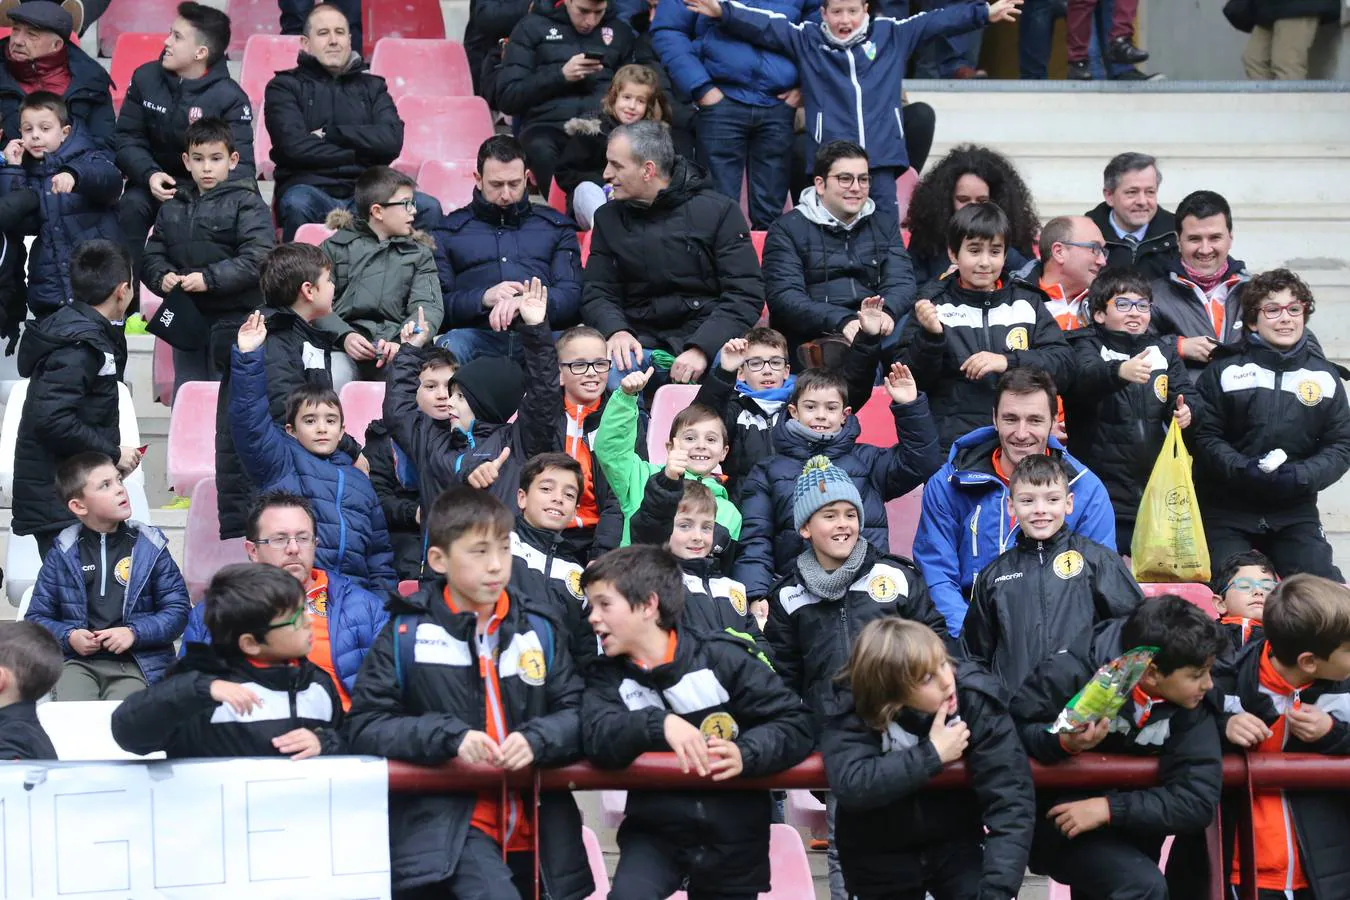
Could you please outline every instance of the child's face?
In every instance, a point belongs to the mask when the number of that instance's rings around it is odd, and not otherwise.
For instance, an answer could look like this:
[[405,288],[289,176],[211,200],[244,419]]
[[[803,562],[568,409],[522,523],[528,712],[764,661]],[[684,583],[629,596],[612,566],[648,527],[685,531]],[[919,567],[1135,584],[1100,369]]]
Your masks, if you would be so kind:
[[303,603],[289,612],[273,618],[265,634],[256,635],[256,651],[249,655],[261,662],[277,663],[306,657],[312,648],[313,635],[306,607]]
[[81,497],[70,500],[69,507],[74,514],[82,518],[88,518],[100,523],[115,523],[127,520],[131,514],[129,498],[121,475],[113,464],[104,464],[89,472]]
[[548,467],[538,474],[530,484],[528,489],[518,491],[517,497],[518,505],[526,522],[534,527],[556,532],[564,530],[572,521],[575,516],[581,490],[574,472],[558,468]]
[[459,387],[451,382],[448,405],[449,409],[449,415],[446,421],[453,427],[459,428],[467,432],[472,429],[475,419],[468,400]]
[[456,369],[442,364],[422,369],[419,375],[419,382],[416,398],[419,409],[422,413],[435,420],[442,421],[448,420],[452,415],[450,399],[452,391],[448,385]]
[[903,701],[905,706],[925,714],[934,714],[944,709],[948,718],[957,712],[957,700],[954,670],[950,661],[944,659],[935,672],[931,672],[909,691]]
[[660,629],[656,612],[657,601],[654,596],[644,605],[635,610],[626,598],[610,583],[601,581],[589,585],[585,591],[590,607],[587,621],[599,639],[602,652],[608,657],[630,655],[640,650],[645,638],[650,637],[654,629]]
[[343,433],[343,420],[341,408],[330,404],[305,403],[297,411],[294,421],[286,426],[287,433],[293,435],[305,450],[316,456],[327,457],[335,451]]
[[1146,332],[1151,321],[1151,302],[1135,292],[1127,291],[1107,301],[1105,311],[1093,313],[1094,321],[1111,331],[1123,332],[1133,335],[1139,335]]
[[174,20],[164,42],[164,50],[161,60],[162,67],[171,73],[180,74],[186,71],[199,61],[204,62],[206,55],[204,45],[200,42],[197,32],[185,19],[179,17]]
[[308,282],[302,285],[301,293],[308,306],[305,317],[307,321],[313,321],[332,313],[335,288],[330,269],[325,268],[321,272],[317,280],[313,282]]
[[1240,566],[1223,590],[1222,596],[1216,598],[1215,606],[1221,615],[1248,618],[1260,621],[1263,615],[1264,605],[1268,596],[1278,582],[1273,573],[1261,566]]
[[789,414],[800,423],[817,433],[826,434],[840,431],[853,411],[845,405],[845,399],[837,389],[825,387],[807,389],[798,398],[797,403],[788,405]]
[[[1257,313],[1256,328],[1257,333],[1266,344],[1278,350],[1291,349],[1303,336],[1305,328],[1306,311],[1290,290],[1286,289],[1268,296],[1261,304]],[[1297,309],[1298,313],[1294,315],[1293,309]]]
[[239,161],[239,154],[228,150],[223,141],[192,145],[183,156],[183,163],[200,191],[206,192],[228,180],[230,172],[234,170]]
[[679,559],[696,559],[708,557],[714,545],[715,517],[705,511],[692,511],[681,505],[676,512],[669,542],[669,547],[672,554]]
[[413,233],[413,223],[416,213],[413,189],[405,185],[397,189],[387,203],[378,205],[378,209],[372,209],[371,222],[377,222],[386,233],[392,236],[407,236]]
[[752,343],[747,346],[745,361],[738,370],[738,378],[743,381],[754,391],[760,391],[782,387],[791,369],[784,348],[777,348],[764,344]]
[[1164,676],[1151,664],[1141,680],[1141,687],[1147,692],[1177,706],[1190,710],[1196,709],[1203,701],[1206,695],[1213,685],[1211,670],[1214,661],[1212,657],[1204,666],[1183,666]]
[[652,97],[652,89],[648,86],[629,83],[624,83],[620,88],[614,103],[615,118],[622,124],[631,124],[641,120],[645,117]]
[[[610,362],[607,356],[605,342],[595,337],[585,336],[571,339],[558,349],[560,368],[560,381],[566,401],[588,405],[603,396],[606,387]],[[580,375],[573,373],[568,365],[578,365],[591,362]]]
[[810,543],[819,561],[823,564],[832,563],[836,567],[847,561],[857,543],[860,531],[859,511],[851,502],[841,500],[830,503],[816,511],[799,531],[800,536]]
[[1312,679],[1320,680],[1341,681],[1350,678],[1350,643],[1344,643],[1326,659],[1317,658],[1309,651],[1301,654],[1298,659],[1298,668]]
[[1024,534],[1035,540],[1045,540],[1054,536],[1062,527],[1066,517],[1073,511],[1073,495],[1061,479],[1047,485],[1035,485],[1020,481],[1011,487],[1008,503],[1008,514],[1017,518]]
[[480,608],[494,605],[508,582],[511,570],[510,532],[496,533],[485,526],[464,532],[446,548],[431,546],[428,552],[428,563],[435,572],[444,576],[455,600]]
[[720,419],[709,419],[687,424],[676,433],[667,444],[667,451],[678,445],[688,454],[690,472],[700,476],[710,475],[724,459],[728,451],[723,430],[724,426]]
[[29,109],[22,112],[20,122],[20,135],[24,150],[35,159],[41,159],[48,153],[56,151],[68,137],[71,130],[70,126],[62,126],[56,114],[50,110],[40,109]]
[[966,238],[957,253],[953,254],[949,251],[950,260],[957,265],[960,277],[965,286],[975,291],[991,291],[995,289],[1005,263],[1005,243],[1001,237],[988,240],[981,238]]
[[832,36],[842,41],[863,27],[868,7],[864,0],[827,0],[822,9],[822,17]]

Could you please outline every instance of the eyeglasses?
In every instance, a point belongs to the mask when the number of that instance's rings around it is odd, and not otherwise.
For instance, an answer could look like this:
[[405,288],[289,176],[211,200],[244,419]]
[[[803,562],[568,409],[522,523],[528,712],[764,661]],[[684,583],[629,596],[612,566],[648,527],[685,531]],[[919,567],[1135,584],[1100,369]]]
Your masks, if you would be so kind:
[[1062,241],[1061,243],[1066,246],[1081,248],[1091,250],[1094,256],[1106,256],[1106,248],[1104,244],[1099,242],[1069,241]]
[[582,376],[592,369],[597,374],[607,374],[612,366],[612,361],[608,359],[598,359],[596,360],[578,360],[559,363],[560,367],[565,368],[573,375]]
[[1282,305],[1263,305],[1260,309],[1263,316],[1269,320],[1274,320],[1279,318],[1282,312],[1288,312],[1291,317],[1298,318],[1304,314],[1305,310],[1305,305],[1299,301],[1295,301],[1290,303]]
[[770,370],[775,372],[784,370],[787,365],[787,358],[780,356],[766,358],[752,357],[745,360],[744,364],[750,372],[758,372],[762,370],[767,366]]
[[380,205],[386,208],[402,207],[404,211],[410,214],[415,214],[417,211],[416,200],[413,198],[407,198],[402,200],[391,200]]
[[1116,311],[1123,313],[1127,313],[1136,308],[1140,313],[1149,313],[1151,310],[1151,301],[1144,299],[1135,299],[1127,297],[1115,297],[1112,302]]
[[855,175],[851,173],[841,173],[828,176],[835,178],[841,187],[846,188],[852,187],[855,183],[861,187],[869,187],[871,182],[871,178],[870,174]]
[[286,549],[293,540],[299,548],[303,548],[313,544],[316,537],[310,533],[300,533],[302,534],[290,535],[282,534],[273,536],[269,538],[260,538],[251,542],[257,546],[272,547],[279,549]]
[[305,606],[301,605],[291,617],[280,622],[274,623],[269,623],[262,632],[264,634],[270,631],[289,627],[294,628],[299,628],[303,625],[307,610]]
[[1275,587],[1277,583],[1275,579],[1257,579],[1242,577],[1233,579],[1224,589],[1221,593],[1231,589],[1236,589],[1244,593],[1250,593],[1257,589],[1265,593],[1270,593]]

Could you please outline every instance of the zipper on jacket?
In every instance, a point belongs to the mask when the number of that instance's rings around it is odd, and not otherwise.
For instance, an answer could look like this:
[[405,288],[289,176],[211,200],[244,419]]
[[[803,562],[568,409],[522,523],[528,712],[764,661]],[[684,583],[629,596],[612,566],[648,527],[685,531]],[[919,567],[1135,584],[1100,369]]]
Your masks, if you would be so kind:
[[823,112],[818,112],[816,118],[814,137],[817,144],[821,142],[823,138]]
[[344,571],[343,562],[345,558],[347,534],[347,525],[342,503],[345,487],[345,471],[339,466],[337,470],[338,476],[338,481],[335,499],[335,505],[338,518],[339,530],[338,553],[335,568],[340,573]]
[[982,510],[982,506],[977,505],[971,518],[969,527],[971,535],[971,554],[972,558],[978,558],[978,526],[979,520]]
[[846,659],[849,656],[852,642],[850,638],[847,610],[847,592],[844,597],[840,602],[840,616],[839,629],[843,652]]
[[990,351],[991,345],[989,332],[988,307],[986,303],[981,310],[983,343],[981,350],[986,351]]
[[107,542],[106,544],[107,535],[100,533],[100,597],[106,596],[107,564]]
[[855,48],[851,48],[844,53],[849,63],[850,80],[853,86],[855,95],[855,112],[858,122],[858,142],[860,147],[866,149],[864,109],[861,85],[858,80],[854,55]]
[[895,117],[900,138],[904,139],[904,129],[902,121],[902,114],[899,106],[893,108],[894,115]]

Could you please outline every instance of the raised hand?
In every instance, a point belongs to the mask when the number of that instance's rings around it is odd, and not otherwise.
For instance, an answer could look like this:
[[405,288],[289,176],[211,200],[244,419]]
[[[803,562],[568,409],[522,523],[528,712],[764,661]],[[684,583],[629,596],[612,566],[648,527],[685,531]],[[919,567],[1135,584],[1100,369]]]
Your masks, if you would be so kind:
[[518,310],[521,320],[526,325],[535,326],[545,323],[547,316],[547,306],[548,288],[537,278],[533,278],[520,299]]
[[696,14],[705,16],[716,19],[722,17],[722,6],[720,0],[684,0],[686,8],[690,11]]
[[682,479],[689,466],[689,458],[686,450],[681,446],[676,445],[669,449],[664,472],[669,479],[677,481]]
[[490,488],[496,481],[499,476],[501,468],[509,457],[511,452],[510,447],[505,447],[496,459],[481,464],[471,472],[467,479],[469,486],[480,489]]
[[24,151],[22,141],[18,139],[9,142],[4,149],[4,154],[7,164],[13,166],[17,166],[21,165]]
[[655,372],[653,368],[649,367],[643,372],[631,372],[623,378],[620,384],[620,389],[626,394],[633,396],[640,395]]
[[748,342],[743,338],[732,338],[725,343],[721,349],[719,366],[725,371],[733,373],[738,371],[745,361],[748,349]]
[[914,402],[917,398],[918,392],[917,383],[911,371],[906,365],[897,362],[892,364],[884,382],[888,393],[894,403],[904,405]]
[[405,323],[400,332],[399,343],[406,344],[420,348],[426,346],[431,339],[431,335],[426,323],[424,307],[418,306],[416,320],[411,320]]
[[859,328],[864,334],[887,336],[894,330],[895,322],[885,309],[883,299],[879,296],[873,296],[863,300],[858,313]]
[[988,4],[988,22],[992,24],[1001,21],[1015,21],[1020,14],[1023,0],[996,0]]
[[1121,380],[1128,383],[1145,384],[1150,380],[1152,369],[1151,363],[1147,360],[1150,353],[1146,350],[1120,363],[1118,374]]
[[1174,412],[1174,416],[1180,428],[1185,429],[1191,426],[1192,420],[1192,411],[1188,404],[1184,402],[1184,395],[1178,395]]
[[240,327],[237,338],[237,345],[241,352],[247,353],[255,350],[265,342],[267,335],[266,321],[261,312],[254,310]]
[[943,333],[943,327],[934,304],[928,299],[919,299],[914,308],[914,315],[924,330],[932,334],[937,335]]

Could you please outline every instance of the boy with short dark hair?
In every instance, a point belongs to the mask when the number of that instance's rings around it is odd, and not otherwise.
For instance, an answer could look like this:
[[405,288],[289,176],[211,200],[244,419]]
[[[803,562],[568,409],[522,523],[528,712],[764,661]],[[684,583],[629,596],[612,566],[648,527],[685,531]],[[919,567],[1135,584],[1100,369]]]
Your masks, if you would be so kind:
[[208,329],[197,349],[174,348],[175,390],[187,381],[219,381],[227,354],[225,350],[245,317],[264,302],[257,282],[262,263],[276,242],[270,209],[250,179],[231,180],[231,173],[239,166],[239,156],[230,127],[220,118],[202,118],[189,125],[185,134],[186,149],[182,161],[192,180],[178,185],[172,198],[161,206],[142,256],[141,281],[155,294],[164,298],[176,289],[190,294]]
[[1232,643],[1234,652],[1240,652],[1246,644],[1263,637],[1262,620],[1265,606],[1271,594],[1279,583],[1279,578],[1269,558],[1259,551],[1252,550],[1232,555],[1217,568],[1211,583],[1214,593],[1213,604],[1219,615],[1220,625]]
[[272,566],[242,563],[225,566],[212,578],[202,599],[211,645],[193,644],[164,680],[124,701],[112,714],[112,735],[124,750],[142,755],[163,750],[168,758],[286,756],[296,760],[345,752],[338,732],[343,706],[330,676],[306,658],[314,637],[307,618],[303,585],[289,573]]
[[126,250],[112,241],[96,240],[79,245],[69,260],[73,301],[26,328],[17,354],[19,376],[29,379],[16,441],[12,533],[36,536],[40,554],[45,558],[57,535],[76,520],[56,488],[56,470],[64,460],[83,452],[101,453],[114,461],[125,476],[141,462],[137,447],[120,447],[119,386],[128,357],[125,336],[120,324],[134,295],[131,265]]
[[69,302],[73,292],[66,260],[70,248],[93,238],[121,242],[116,207],[122,188],[122,177],[110,154],[90,136],[72,126],[66,103],[56,94],[46,91],[27,93],[19,107],[20,133],[4,147],[6,167],[0,171],[0,194],[28,191],[36,198],[37,234],[28,262],[28,306],[39,319]]
[[1072,378],[1073,355],[1059,326],[1036,287],[1003,280],[1009,224],[1006,214],[991,202],[965,206],[952,215],[947,232],[948,252],[958,272],[941,278],[933,297],[919,299],[900,339],[900,360],[909,365],[920,388],[931,397],[943,454],[957,438],[988,422],[988,411],[995,403],[995,385],[998,375],[1014,367],[1033,366],[1047,371],[1062,392]]
[[62,655],[60,646],[47,630],[33,622],[17,621],[0,624],[0,760],[57,760],[57,753],[36,712],[37,701],[51,690],[61,675]]
[[[560,623],[541,601],[510,588],[512,516],[505,506],[488,492],[458,485],[445,491],[428,510],[428,566],[437,575],[411,597],[391,599],[391,620],[368,653],[355,687],[347,734],[353,750],[432,766],[455,758],[508,771],[570,763],[581,755],[581,681],[575,674]],[[581,839],[580,816],[570,792],[544,792],[533,815],[519,792],[503,793],[499,786],[474,792],[391,797],[389,817],[393,890],[433,887],[452,896],[519,900],[512,874],[529,875],[529,854],[537,847],[540,875],[558,900],[580,900],[595,890]]]
[[1019,522],[1021,530],[1014,545],[986,566],[976,578],[961,638],[962,653],[998,677],[1012,696],[1047,656],[1067,650],[1086,656],[1096,626],[1105,620],[1128,615],[1143,599],[1142,592],[1117,553],[1065,527],[1065,517],[1073,511],[1072,475],[1061,459],[1040,455],[1023,458],[1010,477],[1007,516]]
[[[582,705],[583,739],[588,760],[603,768],[622,768],[645,752],[674,751],[683,768],[715,781],[771,775],[798,763],[810,752],[814,741],[809,714],[749,641],[723,633],[705,633],[682,625],[683,584],[680,569],[672,555],[655,547],[634,546],[613,551],[588,568],[581,579],[603,655],[590,669]],[[691,896],[751,897],[769,889],[769,835],[773,804],[769,791],[631,792],[618,839],[620,855],[611,893],[616,897],[669,895],[686,883]]]
[[287,400],[285,429],[271,420],[266,410],[267,376],[262,347],[267,338],[267,326],[261,312],[253,312],[240,328],[232,360],[229,411],[235,447],[251,480],[263,490],[283,489],[308,497],[314,505],[318,546],[315,563],[322,569],[347,576],[370,590],[394,590],[397,585],[388,533],[379,501],[369,479],[340,446],[344,434],[342,408],[336,393],[330,387],[306,386],[297,389]]
[[169,552],[166,536],[151,525],[130,521],[131,509],[121,474],[110,458],[98,453],[81,453],[65,461],[57,472],[57,488],[78,522],[59,533],[39,572],[26,618],[47,628],[61,645],[67,660],[54,691],[54,700],[93,700],[122,699],[159,680],[174,658],[173,644],[186,628],[190,603],[182,574]]
[[[609,371],[613,364],[608,356],[604,336],[591,326],[579,325],[568,329],[558,337],[555,347],[560,368],[564,412],[562,433],[564,452],[576,459],[581,466],[585,481],[579,502],[575,521],[568,529],[570,542],[589,545],[588,559],[594,559],[621,544],[624,518],[617,494],[610,486],[592,448],[610,395],[607,389]],[[641,442],[645,436],[641,427],[636,441]]]

